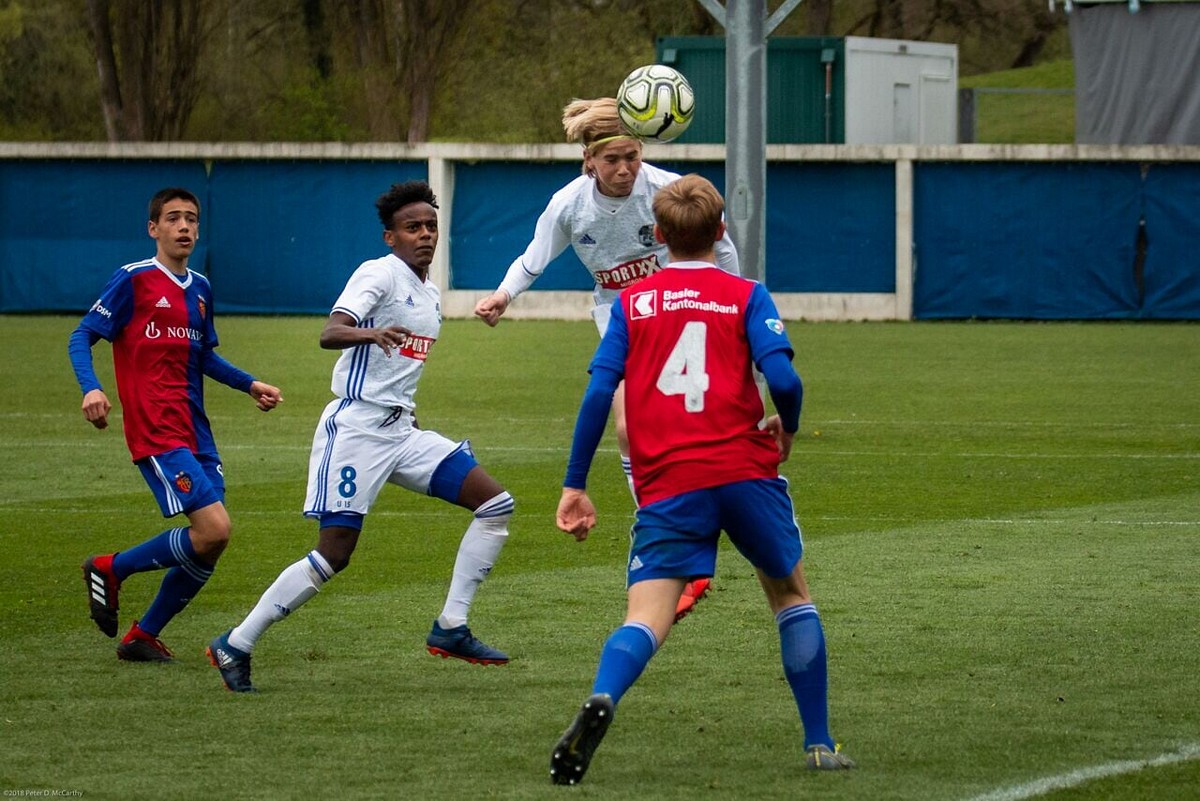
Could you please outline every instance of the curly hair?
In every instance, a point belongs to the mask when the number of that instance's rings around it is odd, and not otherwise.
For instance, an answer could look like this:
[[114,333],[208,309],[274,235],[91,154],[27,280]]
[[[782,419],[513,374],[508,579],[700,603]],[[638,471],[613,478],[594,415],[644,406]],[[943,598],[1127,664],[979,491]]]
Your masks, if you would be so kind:
[[428,183],[421,180],[415,180],[402,183],[393,184],[388,191],[379,197],[376,202],[379,217],[385,229],[392,227],[394,214],[400,209],[410,204],[420,202],[429,203],[434,209],[438,208],[436,197]]

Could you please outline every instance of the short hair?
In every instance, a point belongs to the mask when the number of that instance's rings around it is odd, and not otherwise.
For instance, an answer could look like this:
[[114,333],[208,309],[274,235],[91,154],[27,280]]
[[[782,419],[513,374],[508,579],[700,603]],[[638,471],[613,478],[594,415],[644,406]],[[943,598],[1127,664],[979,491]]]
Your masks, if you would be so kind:
[[195,205],[198,214],[200,210],[200,203],[196,195],[184,188],[178,187],[170,187],[159,190],[152,198],[148,207],[149,221],[157,222],[166,203],[172,200],[179,199],[188,201]]
[[694,257],[705,253],[711,249],[718,237],[724,206],[723,198],[712,183],[707,179],[693,172],[666,185],[655,194],[653,201],[653,212],[662,237],[673,255],[685,257]]
[[376,202],[379,218],[385,229],[392,229],[394,213],[409,204],[421,202],[427,203],[436,209],[438,206],[436,198],[429,184],[421,179],[406,182],[393,184],[390,189],[379,197]]
[[575,99],[563,109],[562,125],[568,142],[581,142],[585,148],[594,154],[599,147],[615,139],[628,138],[640,144],[640,140],[624,127],[617,112],[617,100],[611,97],[594,99]]

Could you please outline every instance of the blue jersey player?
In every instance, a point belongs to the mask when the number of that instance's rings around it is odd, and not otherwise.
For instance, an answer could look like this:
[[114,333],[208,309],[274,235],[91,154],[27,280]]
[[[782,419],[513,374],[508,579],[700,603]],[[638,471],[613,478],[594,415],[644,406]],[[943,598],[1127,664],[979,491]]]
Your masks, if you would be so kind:
[[[587,474],[603,431],[613,391],[624,379],[633,480],[639,500],[627,568],[628,610],[624,624],[611,634],[603,647],[591,694],[551,753],[551,778],[556,785],[580,782],[621,701],[668,635],[685,582],[712,576],[721,530],[754,566],[778,626],[784,671],[804,726],[807,768],[836,771],[854,766],[834,742],[828,727],[826,660],[823,630],[803,573],[801,539],[785,479],[778,475],[778,464],[788,457],[799,420],[803,386],[791,363],[792,350],[773,302],[762,285],[723,272],[715,267],[714,243],[723,233],[723,200],[708,180],[690,174],[660,189],[654,197],[655,235],[668,246],[669,266],[623,291],[613,304],[610,324],[591,364],[592,375],[580,409],[557,518],[558,527],[583,541],[595,523],[595,510],[585,491]],[[751,366],[762,371],[778,414],[759,427],[763,406]]]
[[204,409],[203,382],[204,375],[250,395],[265,412],[283,400],[278,389],[253,378],[218,355],[211,286],[205,277],[188,269],[188,261],[199,237],[199,200],[185,188],[167,188],[156,193],[149,206],[148,234],[157,244],[155,257],[119,268],[69,339],[69,355],[83,395],[82,413],[97,429],[106,429],[111,405],[94,371],[90,348],[102,338],[112,343],[115,374],[128,450],[157,500],[164,517],[186,514],[188,526],[171,528],[128,550],[88,558],[82,565],[92,619],[109,638],[118,634],[118,592],[123,581],[136,572],[167,569],[157,596],[140,620],[135,620],[116,650],[119,660],[169,662],[173,655],[158,637],[163,628],[202,589],[230,538],[231,522],[224,505],[225,485],[221,462]]

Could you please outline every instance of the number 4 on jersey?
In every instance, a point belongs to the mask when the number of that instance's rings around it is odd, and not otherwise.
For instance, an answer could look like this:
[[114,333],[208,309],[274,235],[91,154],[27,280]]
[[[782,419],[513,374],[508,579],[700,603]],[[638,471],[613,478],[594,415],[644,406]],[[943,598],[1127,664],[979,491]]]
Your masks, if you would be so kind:
[[657,390],[668,396],[683,394],[685,410],[690,413],[698,413],[704,411],[704,396],[709,387],[709,375],[705,372],[707,325],[703,321],[689,321],[685,326],[661,370],[656,383]]

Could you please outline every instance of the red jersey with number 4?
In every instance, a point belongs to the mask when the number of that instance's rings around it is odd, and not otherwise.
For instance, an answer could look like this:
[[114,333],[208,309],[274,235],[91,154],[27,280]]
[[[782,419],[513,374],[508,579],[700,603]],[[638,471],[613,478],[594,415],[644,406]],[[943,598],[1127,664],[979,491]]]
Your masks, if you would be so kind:
[[753,376],[751,343],[748,338],[747,315],[755,283],[700,263],[675,263],[621,293],[620,308],[627,326],[628,345],[624,368],[626,414],[635,489],[642,505],[684,493],[726,483],[778,476],[779,451],[772,435],[758,428],[765,410]]

